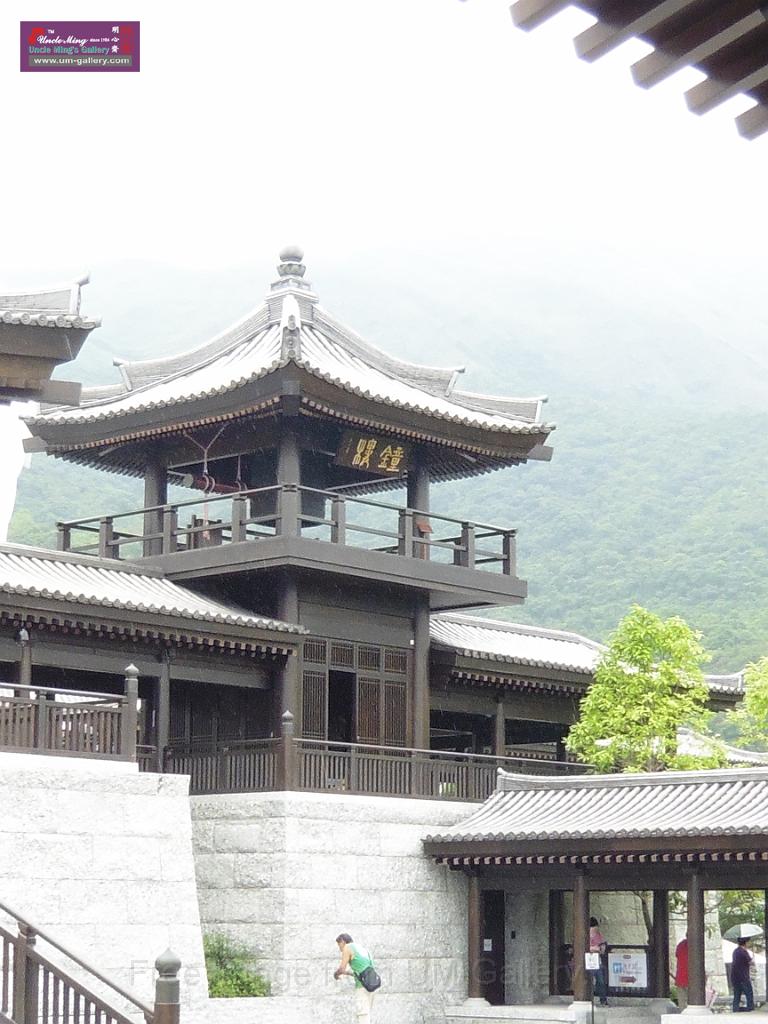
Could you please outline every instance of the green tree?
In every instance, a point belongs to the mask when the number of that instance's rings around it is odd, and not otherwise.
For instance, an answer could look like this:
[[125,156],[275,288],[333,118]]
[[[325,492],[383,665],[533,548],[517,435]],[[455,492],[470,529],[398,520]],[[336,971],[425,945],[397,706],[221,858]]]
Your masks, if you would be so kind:
[[715,740],[711,739],[711,754],[706,756],[679,755],[677,747],[677,728],[683,724],[705,732],[709,692],[700,666],[709,658],[701,643],[701,636],[679,618],[663,619],[635,604],[614,632],[596,670],[593,684],[581,703],[579,719],[569,732],[566,746],[581,760],[604,772],[636,772],[716,766],[724,760]]
[[765,751],[768,747],[768,657],[762,657],[757,662],[747,665],[744,675],[745,689],[744,698],[740,706],[728,714],[726,721],[728,726],[735,726],[738,731],[734,741],[740,746]]
[[261,997],[270,995],[270,983],[252,968],[253,957],[250,951],[244,946],[231,940],[228,936],[220,933],[204,934],[204,950],[210,997]]

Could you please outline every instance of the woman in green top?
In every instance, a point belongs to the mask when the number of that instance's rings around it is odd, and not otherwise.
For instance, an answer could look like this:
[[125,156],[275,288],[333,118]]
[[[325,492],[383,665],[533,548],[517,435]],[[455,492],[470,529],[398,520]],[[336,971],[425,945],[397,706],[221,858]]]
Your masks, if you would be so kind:
[[372,960],[367,950],[357,942],[356,944],[348,933],[342,933],[335,939],[341,953],[341,961],[333,976],[337,980],[344,975],[352,975],[355,979],[355,992],[356,1014],[358,1024],[370,1024],[370,1012],[375,993],[367,991],[359,980],[360,973],[372,964]]

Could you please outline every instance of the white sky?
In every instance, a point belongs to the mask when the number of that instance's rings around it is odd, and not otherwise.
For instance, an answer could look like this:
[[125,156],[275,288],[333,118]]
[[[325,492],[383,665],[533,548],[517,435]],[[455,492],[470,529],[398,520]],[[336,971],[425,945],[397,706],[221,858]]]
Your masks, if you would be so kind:
[[17,21],[40,16],[33,0],[5,0],[0,7],[0,95],[4,99],[0,285],[48,283],[78,275],[93,264],[128,256],[210,268],[247,262],[251,253],[274,253],[289,240],[303,244],[313,270],[326,255],[360,254],[380,247],[410,249],[472,241],[491,250],[531,238],[609,243],[617,253],[654,262],[669,260],[669,273],[706,264],[763,279],[756,262],[765,237],[768,136],[750,144],[737,136],[732,116],[748,103],[738,100],[700,119],[686,111],[682,91],[699,77],[688,71],[647,93],[633,85],[628,66],[645,48],[631,43],[591,66],[575,57],[571,37],[591,19],[571,10],[530,34],[513,27],[507,0],[232,0],[219,4],[155,0],[121,0],[114,10],[100,0],[48,4],[69,19],[140,19],[143,69],[139,74],[19,74]]

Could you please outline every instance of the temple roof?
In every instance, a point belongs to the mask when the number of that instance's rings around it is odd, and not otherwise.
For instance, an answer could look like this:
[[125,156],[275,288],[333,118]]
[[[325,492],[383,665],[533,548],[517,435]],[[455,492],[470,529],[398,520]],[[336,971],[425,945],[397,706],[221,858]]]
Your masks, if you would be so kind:
[[79,384],[49,378],[57,366],[75,359],[89,332],[100,324],[100,319],[85,316],[80,312],[81,286],[89,280],[86,276],[70,285],[42,290],[0,295],[0,401],[31,400],[77,404],[82,390]]
[[0,593],[47,599],[62,605],[98,606],[222,625],[248,627],[253,629],[295,634],[306,633],[300,626],[256,615],[239,607],[213,600],[165,578],[160,570],[132,566],[126,562],[81,555],[55,552],[18,545],[0,545]]
[[534,844],[542,841],[752,835],[768,835],[768,768],[732,769],[719,770],[555,777],[527,776],[499,771],[497,790],[477,811],[445,833],[427,836],[426,842],[445,844],[489,841]]
[[512,623],[475,616],[445,613],[431,617],[431,637],[433,642],[456,650],[465,657],[578,672],[591,675],[604,648],[601,644],[574,633]]
[[[465,658],[505,665],[521,665],[582,674],[591,677],[605,648],[603,644],[575,633],[469,615],[442,613],[432,616],[430,627],[432,644],[453,651]],[[743,672],[727,675],[704,675],[711,693],[738,699],[744,694]]]
[[[237,414],[234,394],[243,388],[243,407],[253,409],[255,396],[268,403],[272,394],[266,380],[279,370],[292,367],[317,383],[302,390],[302,399],[308,411],[337,413],[340,391],[361,400],[355,411],[371,414],[375,406],[386,420],[386,408],[422,418],[435,436],[453,441],[448,424],[479,430],[488,447],[509,447],[509,443],[499,439],[511,435],[521,437],[509,454],[515,458],[548,457],[531,453],[554,427],[541,419],[542,398],[505,398],[458,390],[455,385],[461,369],[424,366],[393,358],[358,336],[321,307],[304,276],[301,251],[291,248],[282,251],[278,278],[263,304],[206,344],[173,356],[136,362],[118,362],[122,381],[117,385],[84,389],[79,408],[55,407],[27,421],[33,433],[47,440],[49,451],[69,448],[60,430],[79,425],[78,440],[120,432],[121,440],[131,435],[134,416],[140,416],[142,428],[161,417],[166,432],[170,424],[195,420],[190,405],[206,402],[206,423],[215,421],[217,408],[226,403],[229,417]],[[414,421],[399,415],[391,426],[406,433],[415,431]]]

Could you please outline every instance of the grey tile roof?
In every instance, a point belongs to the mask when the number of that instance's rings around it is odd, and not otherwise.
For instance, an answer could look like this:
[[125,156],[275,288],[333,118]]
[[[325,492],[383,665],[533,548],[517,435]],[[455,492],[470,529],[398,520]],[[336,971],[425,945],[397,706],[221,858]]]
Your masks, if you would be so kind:
[[427,836],[428,841],[446,843],[474,841],[534,842],[544,840],[657,838],[714,835],[768,834],[768,768],[729,769],[724,770],[564,777],[521,776],[500,771],[497,790],[474,814],[445,833]]
[[89,281],[87,276],[65,287],[0,295],[0,321],[6,324],[77,328],[87,330],[94,328],[101,323],[99,318],[86,317],[80,313],[81,286]]
[[456,650],[464,656],[486,660],[592,674],[604,649],[602,645],[577,634],[474,616],[446,613],[432,616],[430,627],[431,638],[433,642]]
[[[503,664],[523,665],[592,675],[605,648],[603,644],[575,633],[491,619],[485,617],[447,613],[432,615],[430,626],[430,634],[433,643],[456,651],[463,656]],[[710,692],[740,698],[744,689],[743,672],[726,675],[704,675]]]
[[[79,409],[54,409],[27,421],[31,424],[88,423],[170,406],[225,393],[266,376],[292,362],[306,372],[341,389],[382,404],[495,432],[529,435],[548,433],[554,426],[541,421],[542,398],[500,398],[456,390],[455,383],[460,370],[421,366],[392,358],[343,325],[318,305],[315,296],[300,276],[285,276],[275,286],[264,304],[211,341],[195,349],[167,358],[120,364],[122,384],[118,389],[84,389]],[[282,342],[286,299],[299,316],[299,335],[290,351]]]
[[131,565],[125,562],[49,551],[12,544],[0,545],[0,594],[39,597],[89,606],[99,606],[171,616],[203,622],[250,627],[257,629],[293,633],[307,632],[302,627],[258,615],[198,594],[165,578],[160,571]]

